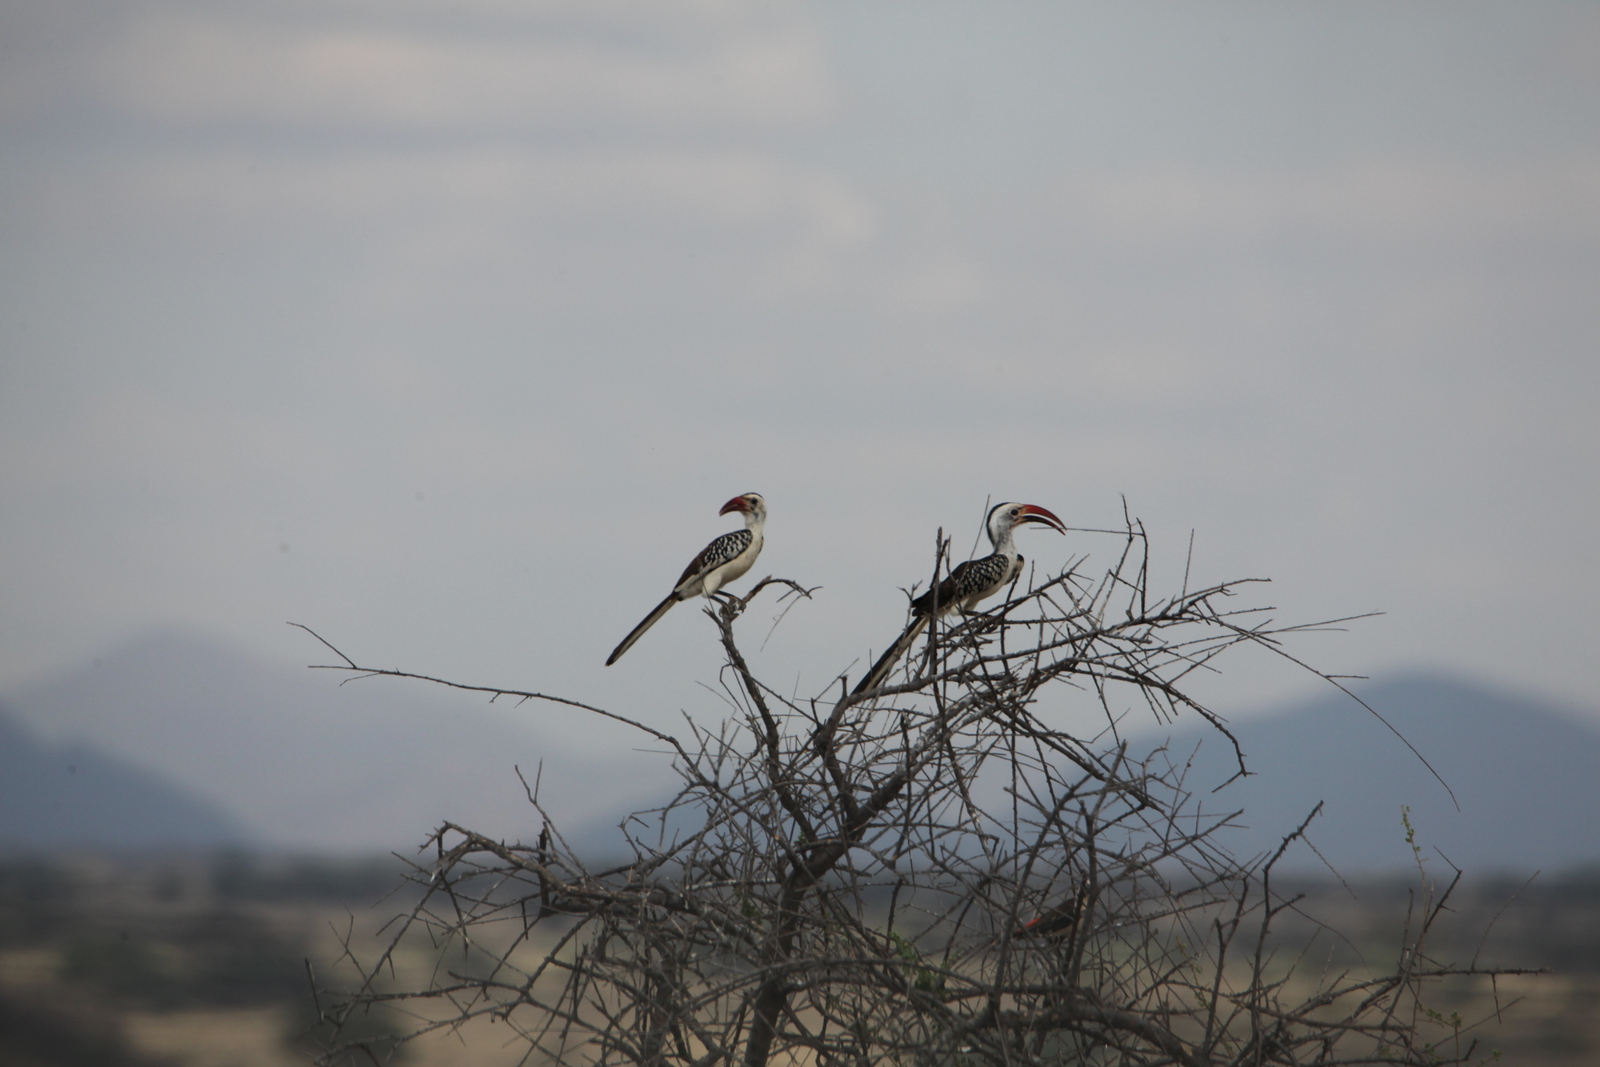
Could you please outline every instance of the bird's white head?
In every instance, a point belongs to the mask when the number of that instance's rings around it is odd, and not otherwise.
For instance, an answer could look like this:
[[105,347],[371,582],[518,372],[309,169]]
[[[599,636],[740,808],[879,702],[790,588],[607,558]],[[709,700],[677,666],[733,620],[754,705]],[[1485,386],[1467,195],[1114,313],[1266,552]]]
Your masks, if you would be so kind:
[[747,526],[756,526],[764,524],[767,512],[764,499],[759,493],[744,493],[730,500],[720,509],[719,514],[728,514],[734,512],[745,513]]
[[1013,502],[1006,502],[995,506],[989,514],[988,529],[990,539],[998,545],[1016,527],[1024,524],[1035,523],[1045,525],[1062,533],[1066,532],[1063,522],[1049,510],[1038,506]]

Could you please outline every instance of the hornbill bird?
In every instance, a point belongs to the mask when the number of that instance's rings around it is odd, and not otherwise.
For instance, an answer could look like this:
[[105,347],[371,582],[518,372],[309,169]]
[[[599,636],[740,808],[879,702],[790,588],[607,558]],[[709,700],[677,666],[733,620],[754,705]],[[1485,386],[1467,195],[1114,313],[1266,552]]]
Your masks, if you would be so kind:
[[958,564],[945,579],[911,603],[913,618],[903,633],[878,660],[852,691],[852,696],[878,687],[933,617],[959,611],[965,613],[1010,583],[1021,570],[1023,561],[1014,544],[1013,532],[1016,527],[1030,523],[1044,524],[1064,534],[1066,529],[1060,519],[1048,510],[1034,505],[1009,502],[992,507],[987,520],[987,532],[994,549],[990,555]]
[[720,508],[719,514],[742,512],[746,528],[721,535],[708,544],[687,567],[669,595],[657,606],[627,635],[606,660],[607,667],[614,663],[676,603],[698,596],[712,597],[725,585],[742,576],[750,569],[763,548],[763,529],[767,514],[764,498],[753,491],[734,498]]

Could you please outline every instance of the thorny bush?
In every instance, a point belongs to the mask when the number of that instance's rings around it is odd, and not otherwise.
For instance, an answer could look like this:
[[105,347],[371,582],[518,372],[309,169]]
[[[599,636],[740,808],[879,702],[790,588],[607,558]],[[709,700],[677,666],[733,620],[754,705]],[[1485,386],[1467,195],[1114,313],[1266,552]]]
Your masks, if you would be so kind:
[[[1230,606],[1243,581],[1158,596],[1150,588],[1145,531],[1132,520],[1116,565],[1093,576],[1078,562],[1052,577],[1015,583],[999,606],[934,626],[888,685],[854,695],[844,680],[809,702],[786,698],[753,675],[735,639],[739,616],[769,586],[787,599],[809,595],[792,581],[765,579],[743,598],[721,595],[712,609],[726,662],[722,683],[737,713],[715,726],[691,722],[683,740],[578,701],[492,687],[458,687],[564,703],[624,721],[670,747],[682,787],[667,804],[624,823],[628,863],[592,870],[549,824],[536,842],[505,843],[450,823],[438,828],[412,874],[420,896],[372,945],[346,944],[364,977],[350,989],[318,991],[321,1014],[337,1026],[379,1009],[405,1011],[411,1037],[449,1029],[501,1045],[511,1035],[534,1065],[988,1064],[1231,1065],[1459,1064],[1483,1059],[1466,1025],[1424,1005],[1429,984],[1450,976],[1508,973],[1449,967],[1428,957],[1428,933],[1450,890],[1422,899],[1392,968],[1323,974],[1273,940],[1273,920],[1296,902],[1273,893],[1273,868],[1305,823],[1272,854],[1237,861],[1214,840],[1236,812],[1208,809],[1166,752],[1135,753],[1115,730],[1128,708],[1204,718],[1240,754],[1224,720],[1188,694],[1186,680],[1238,645],[1274,648],[1293,627],[1274,627],[1260,610]],[[322,1063],[377,1061],[391,1050],[355,1037],[330,1043]],[[1063,710],[1088,700],[1106,720],[1104,733],[1088,739],[1062,728]],[[396,984],[396,957],[422,947],[437,962],[416,988]],[[340,671],[424,676],[363,669],[340,653]]]

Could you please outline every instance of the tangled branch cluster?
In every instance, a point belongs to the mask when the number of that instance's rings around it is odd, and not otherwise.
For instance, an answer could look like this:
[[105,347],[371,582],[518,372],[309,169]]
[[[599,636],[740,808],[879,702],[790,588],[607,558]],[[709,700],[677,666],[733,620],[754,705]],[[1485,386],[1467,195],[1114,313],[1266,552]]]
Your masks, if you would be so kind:
[[[1282,637],[1257,611],[1227,606],[1238,582],[1154,597],[1143,531],[1133,523],[1117,565],[1092,580],[1074,568],[1012,592],[995,610],[934,627],[897,676],[875,690],[804,701],[784,697],[754,676],[736,640],[736,623],[748,606],[772,582],[711,608],[727,662],[722,682],[738,713],[715,727],[692,723],[684,741],[634,723],[672,747],[682,786],[671,801],[624,824],[630,861],[595,871],[548,827],[536,843],[504,843],[449,823],[431,836],[432,861],[415,865],[419,901],[391,927],[353,992],[325,995],[324,1013],[343,1023],[382,1003],[403,1006],[412,1034],[495,1023],[525,1043],[527,1063],[602,1065],[929,1064],[1307,1065],[1467,1063],[1475,1052],[1461,1026],[1434,1027],[1421,1000],[1428,981],[1465,973],[1429,961],[1425,938],[1444,899],[1429,901],[1387,972],[1319,973],[1275,942],[1272,921],[1295,903],[1272,892],[1272,868],[1304,825],[1273,854],[1237,862],[1214,839],[1234,813],[1206,810],[1165,752],[1136,754],[1114,734],[1117,717],[1141,704],[1165,719],[1198,713],[1232,742],[1223,721],[1185,693],[1185,678],[1231,647]],[[391,989],[397,958],[423,944],[437,960],[425,983]],[[1107,719],[1107,734],[1086,740],[1061,726],[1065,711],[1088,701]],[[333,1043],[326,1063],[373,1045],[358,1039]]]

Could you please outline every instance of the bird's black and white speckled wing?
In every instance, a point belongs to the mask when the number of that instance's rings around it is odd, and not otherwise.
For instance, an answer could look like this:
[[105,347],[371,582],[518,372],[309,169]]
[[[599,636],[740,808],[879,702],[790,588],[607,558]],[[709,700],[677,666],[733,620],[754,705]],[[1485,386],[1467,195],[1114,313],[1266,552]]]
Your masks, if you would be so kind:
[[1008,582],[1020,568],[1021,557],[1013,558],[1001,553],[994,553],[989,556],[958,564],[949,575],[934,588],[912,602],[913,611],[918,615],[945,614],[958,610],[969,610],[979,601],[990,595]]
[[[723,534],[715,539],[687,566],[674,588],[681,592],[685,584],[698,577],[702,578],[718,567],[731,562],[748,549],[754,540],[754,533],[747,528]],[[700,593],[699,588],[679,597],[685,600]]]

